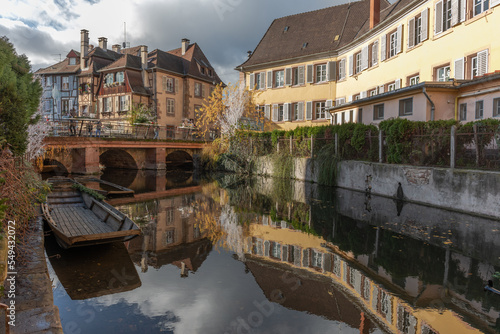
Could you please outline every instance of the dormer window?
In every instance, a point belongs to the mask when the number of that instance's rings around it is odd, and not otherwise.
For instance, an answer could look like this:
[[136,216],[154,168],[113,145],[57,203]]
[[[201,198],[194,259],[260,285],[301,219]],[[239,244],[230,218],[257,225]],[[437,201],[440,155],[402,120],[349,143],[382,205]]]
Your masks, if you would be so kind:
[[205,74],[205,68],[203,67],[201,67],[201,72],[204,76]]
[[124,79],[124,72],[117,72],[116,75],[116,82],[121,83],[119,84],[123,83]]
[[113,76],[114,76],[113,73],[108,73],[107,75],[106,73],[105,80],[105,84],[107,85],[111,85],[113,82],[114,81]]
[[305,49],[308,45],[308,43],[307,42],[303,43],[303,44],[302,48]]
[[76,58],[69,58],[69,65],[76,65]]
[[285,32],[287,32],[289,30],[289,26],[285,26],[284,31]]

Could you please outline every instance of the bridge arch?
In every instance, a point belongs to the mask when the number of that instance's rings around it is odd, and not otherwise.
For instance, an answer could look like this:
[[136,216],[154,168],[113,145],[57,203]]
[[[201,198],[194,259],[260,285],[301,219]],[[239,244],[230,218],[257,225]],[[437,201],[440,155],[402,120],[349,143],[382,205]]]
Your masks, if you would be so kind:
[[187,169],[192,170],[194,166],[193,162],[193,158],[188,152],[181,150],[177,150],[170,152],[166,157],[166,169],[168,170],[183,169]]
[[42,172],[45,173],[50,173],[59,175],[68,174],[69,172],[67,167],[61,162],[55,159],[44,159],[43,162]]
[[139,169],[134,157],[125,150],[121,149],[109,149],[102,153],[99,157],[99,163],[107,168],[130,169],[135,169],[135,170]]

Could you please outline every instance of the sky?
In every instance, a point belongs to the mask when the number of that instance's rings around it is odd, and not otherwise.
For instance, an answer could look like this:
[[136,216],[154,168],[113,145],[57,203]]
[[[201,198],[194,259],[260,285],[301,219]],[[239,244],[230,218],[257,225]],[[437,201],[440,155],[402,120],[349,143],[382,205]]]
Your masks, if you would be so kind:
[[26,54],[30,60],[33,71],[57,63],[66,56],[71,49],[80,51],[80,29],[89,29],[90,43],[97,46],[99,37],[107,37],[109,49],[114,44],[122,44],[125,38],[124,23],[126,23],[126,40],[132,46],[147,45],[149,50],[160,49],[166,51],[180,47],[182,38],[187,38],[199,45],[223,81],[235,83],[238,79],[238,73],[233,69],[244,62],[247,56],[247,51],[253,51],[275,18],[328,7],[346,2],[346,0],[310,0],[306,1],[274,0],[145,0],[3,0],[0,12],[0,36],[6,36],[14,46],[19,54]]

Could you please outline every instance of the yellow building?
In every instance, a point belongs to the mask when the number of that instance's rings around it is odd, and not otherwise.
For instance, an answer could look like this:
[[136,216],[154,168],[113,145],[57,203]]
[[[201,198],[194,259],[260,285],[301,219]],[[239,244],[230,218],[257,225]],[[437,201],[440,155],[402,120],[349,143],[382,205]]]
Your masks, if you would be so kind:
[[265,115],[282,128],[288,129],[304,125],[351,122],[376,123],[392,117],[404,117],[414,120],[454,119],[465,121],[500,116],[500,75],[491,73],[500,68],[500,58],[495,56],[500,50],[500,43],[491,32],[500,30],[500,10],[495,7],[500,1],[482,0],[473,1],[455,0],[426,1],[420,0],[398,0],[393,5],[383,0],[364,0],[356,2],[286,17],[274,21],[249,59],[237,68],[250,88],[261,90],[257,103],[264,106]]

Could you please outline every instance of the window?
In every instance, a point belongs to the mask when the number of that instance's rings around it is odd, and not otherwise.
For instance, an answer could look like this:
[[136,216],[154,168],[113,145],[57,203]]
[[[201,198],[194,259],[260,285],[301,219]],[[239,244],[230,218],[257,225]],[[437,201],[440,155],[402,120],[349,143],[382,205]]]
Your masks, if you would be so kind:
[[107,85],[111,85],[114,81],[113,74],[111,73],[109,73],[105,75],[105,86]]
[[124,82],[124,72],[117,72],[116,75],[116,82],[120,83],[120,84]]
[[394,83],[390,84],[388,84],[387,92],[388,91],[394,91],[396,88],[396,84]]
[[475,116],[476,119],[481,119],[483,118],[484,102],[483,100],[479,100],[481,101],[476,101]]
[[500,115],[500,98],[495,98],[493,101],[493,117],[499,117]]
[[62,90],[69,90],[69,77],[65,76],[63,77],[62,78]]
[[284,119],[284,105],[282,104],[280,105],[278,105],[277,109],[278,117],[278,121],[283,121]]
[[74,57],[70,58],[69,59],[69,65],[76,65],[76,58],[72,58]]
[[339,75],[339,80],[341,80],[345,79],[346,73],[345,69],[345,65],[346,59],[344,58],[339,61],[339,67],[338,71]]
[[320,65],[316,65],[316,83],[325,82],[327,81],[327,76],[326,69],[327,65],[326,64],[322,64]]
[[450,66],[448,65],[446,66],[440,67],[436,69],[436,71],[435,75],[436,81],[444,82],[449,80],[450,78]]
[[395,56],[397,53],[397,32],[393,32],[395,33],[390,34],[389,45],[389,58]]
[[212,77],[213,76],[213,72],[210,68],[208,71],[209,76]]
[[167,106],[166,111],[167,115],[175,115],[175,100],[170,98],[166,100],[166,104]]
[[370,66],[374,66],[378,64],[378,41],[375,41],[375,42],[369,45],[370,62],[369,60],[369,62]]
[[205,68],[203,67],[201,67],[201,74],[205,75]]
[[112,98],[110,97],[108,97],[103,99],[103,112],[112,112]]
[[164,90],[168,92],[173,93],[175,89],[174,83],[174,79],[169,77],[164,77]]
[[321,268],[322,266],[323,254],[317,251],[313,250],[312,252],[312,256],[311,265],[314,267]]
[[255,89],[257,90],[261,89],[262,85],[261,87],[261,78],[260,73],[255,73]]
[[281,245],[277,243],[273,242],[272,244],[271,242],[271,257],[278,259],[281,259]]
[[304,75],[305,67],[303,66],[298,66],[300,67],[293,68],[292,71],[292,84],[293,86],[300,85],[304,85],[305,80],[304,79]]
[[299,114],[300,110],[299,103],[294,103],[292,106],[292,113],[293,111],[292,120],[294,121],[298,121],[299,119]]
[[489,9],[489,0],[474,0],[474,16],[478,15],[485,11]]
[[377,94],[377,88],[374,89],[370,91],[370,96],[373,97],[371,96],[376,96]]
[[356,53],[354,57],[355,57],[355,64],[354,73],[356,74],[361,72],[361,52],[357,52],[359,53]]
[[465,103],[461,103],[459,107],[459,120],[462,121],[466,121],[467,117],[467,104]]
[[452,1],[450,0],[446,0],[444,1],[443,2],[443,31],[444,31],[448,30],[451,26],[452,10],[452,4],[451,6]]
[[128,100],[128,96],[120,96],[119,100],[120,106],[120,111],[128,111],[129,109]]
[[69,100],[64,99],[62,100],[61,101],[61,111],[62,115],[67,115],[69,112]]
[[471,79],[477,76],[478,76],[478,60],[477,56],[471,58],[470,66],[471,68]]
[[417,17],[416,19],[415,17],[414,38],[414,45],[418,45],[422,40],[422,21],[421,17]]
[[325,107],[325,103],[324,101],[322,102],[316,102],[315,105],[315,119],[324,119],[326,118]]
[[52,77],[51,76],[47,76],[49,77],[46,77],[46,86],[51,86],[53,85],[52,81]]
[[274,83],[275,83],[274,87],[276,88],[283,87],[284,85],[284,70],[274,71]]
[[202,84],[196,82],[194,86],[194,96],[197,97],[201,97],[202,95]]
[[168,230],[170,231],[166,231],[165,236],[165,243],[166,245],[171,244],[175,242],[175,230]]
[[405,116],[412,115],[413,111],[413,98],[406,98],[408,99],[403,99],[399,101],[399,116]]
[[379,120],[384,119],[384,104],[377,104],[379,105],[374,105],[373,110],[373,120]]
[[361,108],[358,109],[357,118],[358,118],[357,122],[359,123],[363,123],[363,109]]
[[417,85],[419,82],[419,75],[415,75],[417,76],[413,76],[409,78],[409,86]]

